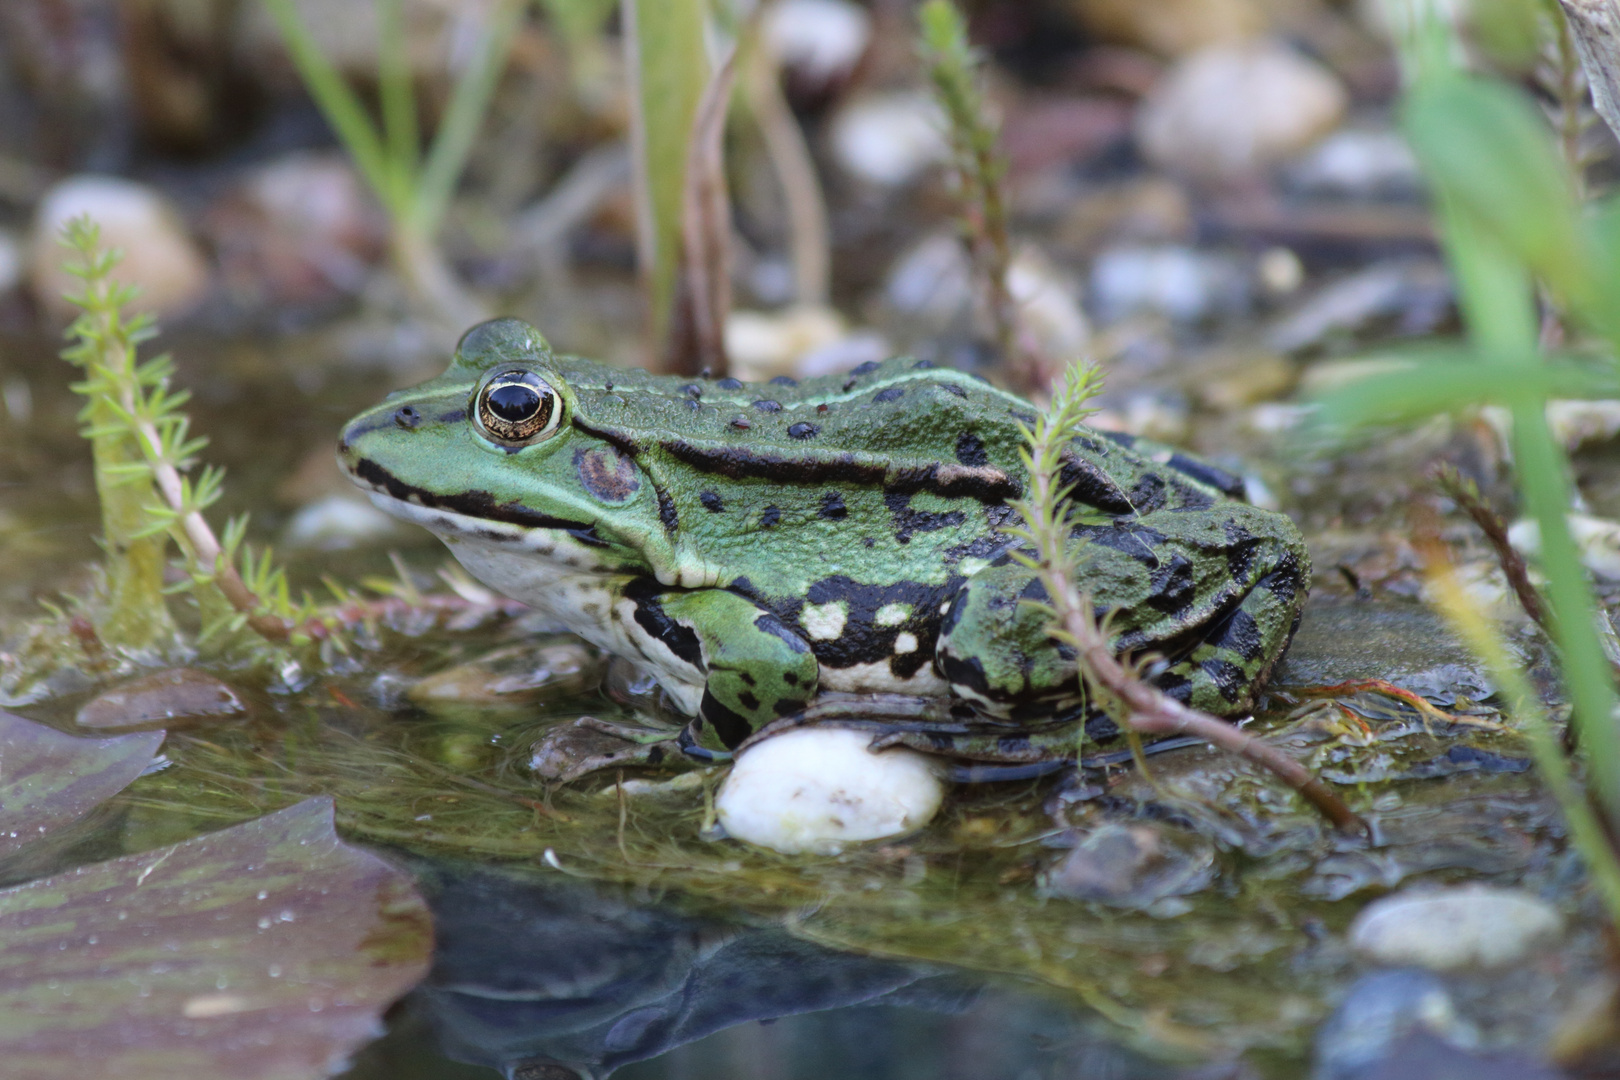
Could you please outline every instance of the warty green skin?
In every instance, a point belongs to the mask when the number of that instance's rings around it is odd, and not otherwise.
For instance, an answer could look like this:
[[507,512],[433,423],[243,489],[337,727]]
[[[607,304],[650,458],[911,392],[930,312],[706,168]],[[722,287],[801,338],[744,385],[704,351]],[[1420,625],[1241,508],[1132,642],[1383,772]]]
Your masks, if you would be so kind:
[[[970,702],[974,721],[949,733],[911,732],[901,740],[924,749],[987,761],[1029,761],[1047,755],[1052,741],[1029,737],[1079,696],[1074,657],[1046,635],[1039,582],[1009,557],[1010,500],[1023,494],[1028,479],[1019,457],[1031,404],[960,372],[902,358],[790,385],[656,376],[554,353],[532,326],[505,318],[469,330],[443,376],[395,394],[350,422],[343,434],[339,462],[382,508],[435,531],[472,573],[495,589],[549,613],[586,639],[653,672],[691,722],[688,744],[727,750],[773,719],[799,711],[822,691],[908,694]],[[1064,468],[1080,515],[1071,542],[1081,583],[1108,621],[1115,651],[1162,656],[1151,677],[1172,696],[1222,716],[1245,710],[1292,635],[1310,578],[1306,547],[1291,521],[1234,499],[1236,479],[1188,455],[1100,433],[1075,440]],[[521,369],[553,387],[562,414],[554,431],[526,446],[502,445],[473,421],[477,395],[485,381]]]

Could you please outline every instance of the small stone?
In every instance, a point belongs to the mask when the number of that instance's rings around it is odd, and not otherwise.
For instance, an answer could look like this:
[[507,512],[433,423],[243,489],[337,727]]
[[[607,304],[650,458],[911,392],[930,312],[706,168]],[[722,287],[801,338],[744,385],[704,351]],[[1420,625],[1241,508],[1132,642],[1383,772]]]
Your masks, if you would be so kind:
[[837,855],[849,844],[904,835],[925,826],[938,810],[945,792],[936,764],[926,756],[903,748],[870,752],[871,732],[824,727],[793,730],[761,741],[741,755],[720,788],[715,805],[719,822],[730,837],[787,854]]
[[247,712],[244,702],[233,688],[213,676],[191,669],[177,668],[129,681],[100,694],[81,707],[76,716],[78,725],[100,729],[118,729],[193,720],[204,720],[238,716]]
[[725,343],[734,376],[746,382],[766,380],[777,375],[794,373],[801,358],[833,346],[847,337],[848,329],[841,315],[829,306],[795,305],[780,312],[732,311],[725,326]]
[[385,248],[387,221],[347,162],[338,156],[297,152],[257,168],[209,209],[204,224],[220,262],[223,281],[240,302],[251,305],[311,303],[359,292],[367,282],[373,264]]
[[1522,961],[1537,947],[1557,938],[1563,933],[1564,921],[1557,909],[1526,891],[1471,883],[1453,888],[1422,892],[1404,891],[1372,902],[1357,915],[1350,928],[1350,943],[1357,952],[1372,961],[1391,966],[1417,966],[1441,972],[1473,967],[1498,968]]
[[1044,879],[1044,890],[1053,895],[1129,908],[1144,908],[1166,897],[1197,891],[1207,885],[1213,877],[1213,850],[1208,843],[1193,837],[1176,836],[1155,825],[1106,823],[1091,831]]
[[932,96],[915,90],[858,96],[838,112],[832,120],[830,135],[833,152],[840,165],[851,175],[880,187],[900,187],[920,177],[925,171],[949,160],[950,150],[944,132],[946,122]]
[[1589,443],[1610,441],[1620,432],[1620,401],[1608,400],[1554,400],[1547,404],[1547,419],[1555,437],[1566,449],[1573,450]]
[[866,50],[871,38],[871,17],[865,9],[849,0],[780,0],[766,9],[763,31],[766,40],[791,78],[817,89],[842,80],[852,72]]
[[113,275],[118,281],[140,288],[140,309],[170,317],[182,314],[197,304],[210,287],[210,274],[206,260],[185,229],[177,210],[166,198],[148,186],[116,177],[80,175],[59,182],[46,193],[36,210],[30,238],[30,282],[36,301],[55,317],[66,319],[76,310],[64,297],[80,290],[80,282],[66,270],[78,257],[58,243],[66,223],[86,214],[99,226],[102,247],[120,249],[124,255]]
[[898,257],[889,270],[883,294],[886,305],[901,318],[928,328],[943,328],[971,318],[972,301],[972,266],[960,238],[953,233],[935,233],[915,244]]
[[302,507],[296,512],[283,531],[282,544],[293,549],[330,551],[345,550],[400,535],[399,521],[368,503],[342,494],[324,497]]
[[1470,1042],[1475,1034],[1459,1018],[1448,990],[1439,978],[1425,971],[1405,969],[1370,973],[1354,983],[1332,1015],[1319,1027],[1315,1039],[1315,1076],[1323,1080],[1348,1080],[1365,1077],[1370,1066],[1386,1058],[1394,1046],[1415,1032]]
[[1205,179],[1226,180],[1253,174],[1302,150],[1336,127],[1348,106],[1348,94],[1335,76],[1321,65],[1280,44],[1268,40],[1209,46],[1176,63],[1140,106],[1136,127],[1138,142],[1148,160],[1166,169]]
[[564,697],[595,689],[600,683],[606,664],[594,650],[579,641],[539,646],[521,645],[501,648],[470,661],[423,678],[408,690],[406,696],[415,704],[430,709],[465,707],[514,707],[531,705],[550,697]]
[[1018,247],[1008,268],[1007,289],[1018,308],[1021,329],[1033,336],[1042,354],[1065,361],[1084,354],[1089,344],[1090,328],[1078,302],[1079,285],[1058,269],[1035,245],[1025,244]]
[[1221,316],[1240,315],[1248,310],[1252,298],[1249,274],[1236,258],[1175,245],[1123,245],[1103,251],[1093,263],[1090,289],[1093,308],[1102,321],[1115,321],[1131,315],[1146,313],[1158,314],[1180,323],[1195,323]]
[[[1565,518],[1583,565],[1600,578],[1610,581],[1620,581],[1620,522],[1583,514],[1569,513]],[[1530,519],[1521,519],[1510,526],[1507,534],[1511,545],[1517,550],[1533,557],[1540,554],[1540,536],[1539,523]]]
[[1415,157],[1403,137],[1396,130],[1351,128],[1331,133],[1286,170],[1286,179],[1289,185],[1302,193],[1366,199],[1413,196],[1422,189],[1421,174]]

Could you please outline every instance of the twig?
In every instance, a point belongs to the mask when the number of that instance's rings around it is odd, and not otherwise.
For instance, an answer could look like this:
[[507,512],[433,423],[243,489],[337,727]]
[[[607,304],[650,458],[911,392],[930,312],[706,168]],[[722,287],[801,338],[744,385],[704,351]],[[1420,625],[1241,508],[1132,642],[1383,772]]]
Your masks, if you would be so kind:
[[[727,373],[724,328],[731,304],[730,283],[730,216],[723,157],[723,134],[735,75],[737,47],[733,44],[705,87],[697,107],[687,156],[682,221],[682,243],[685,279],[680,301],[689,305],[688,318],[696,355],[692,367],[719,376]],[[684,363],[674,370],[686,370]]]
[[800,127],[782,93],[777,60],[767,34],[753,34],[753,51],[744,64],[743,91],[759,128],[766,152],[782,188],[788,221],[796,300],[802,304],[826,304],[830,294],[831,259],[827,208],[813,160]]
[[1442,491],[1456,502],[1478,526],[1495,552],[1499,564],[1525,614],[1551,637],[1549,617],[1541,597],[1530,580],[1528,567],[1523,557],[1510,543],[1505,523],[1471,480],[1464,479],[1453,466],[1446,464],[1435,472],[1435,481]]
[[1087,595],[1082,595],[1067,551],[1069,512],[1060,472],[1061,455],[1086,413],[1085,402],[1101,385],[1094,368],[1072,374],[1056,388],[1050,409],[1026,435],[1029,446],[1021,452],[1032,484],[1028,498],[1015,504],[1026,525],[1010,532],[1034,544],[1037,555],[1014,554],[1038,574],[1051,600],[1053,636],[1077,649],[1080,672],[1090,699],[1122,725],[1142,734],[1194,736],[1258,764],[1298,791],[1342,832],[1371,836],[1368,827],[1328,786],[1292,757],[1221,719],[1183,705],[1141,679],[1115,656]]

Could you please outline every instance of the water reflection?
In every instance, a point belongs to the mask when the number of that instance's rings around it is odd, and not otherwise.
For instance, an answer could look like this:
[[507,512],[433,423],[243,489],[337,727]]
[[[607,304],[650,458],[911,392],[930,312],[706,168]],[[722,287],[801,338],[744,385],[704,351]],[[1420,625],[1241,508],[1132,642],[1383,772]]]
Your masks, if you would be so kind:
[[419,867],[437,919],[438,949],[432,974],[396,1017],[392,1034],[358,1061],[348,1080],[397,1079],[407,1059],[409,1075],[437,1080],[491,1075],[473,1064],[517,1080],[678,1080],[918,1079],[1153,1080],[1176,1075],[1109,1042],[1088,1015],[1049,998],[946,967],[843,953],[797,939],[776,926],[745,926],[698,917],[623,890],[571,881],[539,882],[477,868]]

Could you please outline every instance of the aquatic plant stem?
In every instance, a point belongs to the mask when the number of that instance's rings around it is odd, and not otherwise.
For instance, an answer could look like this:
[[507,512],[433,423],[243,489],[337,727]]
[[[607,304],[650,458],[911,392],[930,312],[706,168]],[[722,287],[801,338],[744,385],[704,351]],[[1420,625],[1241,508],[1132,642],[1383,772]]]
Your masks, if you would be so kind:
[[1436,474],[1436,484],[1464,510],[1479,528],[1496,554],[1498,563],[1524,612],[1543,632],[1552,635],[1543,601],[1530,579],[1527,565],[1523,557],[1510,543],[1505,523],[1472,482],[1464,479],[1453,466],[1445,465]]
[[1036,573],[1047,591],[1055,638],[1075,648],[1081,677],[1090,701],[1123,726],[1141,734],[1194,736],[1264,767],[1301,794],[1342,832],[1369,836],[1368,826],[1329,787],[1292,757],[1219,718],[1187,707],[1140,678],[1138,673],[1115,656],[1103,626],[1099,625],[1089,596],[1082,592],[1068,552],[1069,514],[1066,492],[1060,482],[1062,451],[1078,433],[1087,400],[1101,387],[1096,369],[1072,370],[1054,390],[1052,405],[1026,433],[1027,447],[1021,452],[1032,483],[1028,497],[1014,504],[1026,525],[1009,531],[1034,545],[1035,556],[1015,551],[1013,556]]
[[1603,899],[1612,923],[1620,924],[1620,864],[1607,830],[1573,777],[1569,761],[1538,698],[1530,686],[1518,662],[1511,657],[1495,627],[1461,583],[1433,524],[1420,522],[1414,545],[1423,561],[1430,599],[1451,627],[1485,663],[1507,706],[1507,710],[1528,740],[1539,771],[1569,825],[1571,837]]

